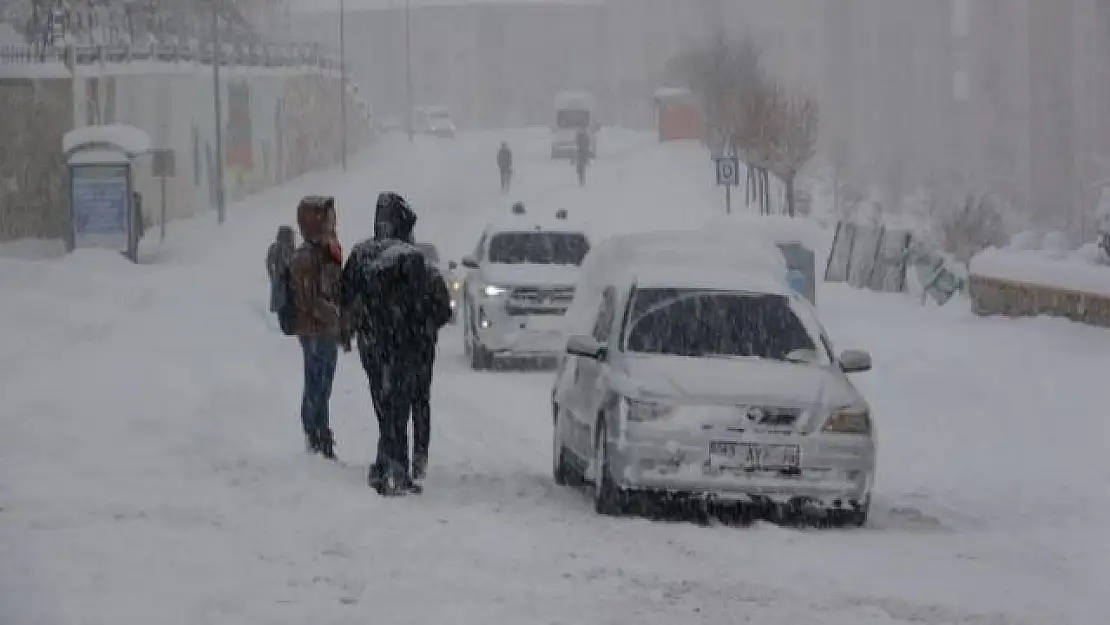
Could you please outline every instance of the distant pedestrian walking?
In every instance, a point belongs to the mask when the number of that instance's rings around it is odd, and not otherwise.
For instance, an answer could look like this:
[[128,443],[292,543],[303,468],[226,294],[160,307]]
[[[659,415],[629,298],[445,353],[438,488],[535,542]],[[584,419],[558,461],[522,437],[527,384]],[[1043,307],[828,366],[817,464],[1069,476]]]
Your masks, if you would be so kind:
[[578,132],[576,139],[576,143],[575,166],[580,185],[585,185],[585,173],[591,157],[591,141],[589,135],[584,128]]
[[497,161],[500,172],[501,188],[504,193],[510,190],[513,174],[513,156],[511,150],[506,142],[502,142],[497,155]]

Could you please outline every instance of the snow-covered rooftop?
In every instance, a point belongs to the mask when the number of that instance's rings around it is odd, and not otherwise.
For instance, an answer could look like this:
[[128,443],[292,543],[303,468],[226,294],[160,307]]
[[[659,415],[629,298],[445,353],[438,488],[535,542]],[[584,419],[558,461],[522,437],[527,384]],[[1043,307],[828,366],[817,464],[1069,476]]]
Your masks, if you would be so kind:
[[67,154],[83,146],[97,144],[101,144],[115,147],[132,157],[144,153],[150,149],[151,141],[149,135],[141,129],[131,126],[119,124],[87,126],[75,129],[66,133],[63,138],[62,147],[63,152]]

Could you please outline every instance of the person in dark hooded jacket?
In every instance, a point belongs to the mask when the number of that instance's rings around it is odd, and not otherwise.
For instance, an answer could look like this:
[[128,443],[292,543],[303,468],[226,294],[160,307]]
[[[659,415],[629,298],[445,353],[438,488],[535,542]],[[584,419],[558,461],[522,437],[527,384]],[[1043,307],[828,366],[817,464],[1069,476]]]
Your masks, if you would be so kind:
[[[342,302],[356,334],[361,360],[367,375],[379,427],[378,452],[368,476],[370,485],[383,496],[420,491],[427,464],[430,428],[430,389],[438,331],[451,319],[450,296],[443,278],[412,242],[416,216],[403,197],[391,192],[379,195],[376,207],[374,237],[354,246],[342,272]],[[411,413],[414,424],[413,462],[410,473],[408,441],[408,421]]]
[[275,240],[268,249],[266,260],[266,266],[271,290],[269,310],[272,313],[277,313],[283,303],[284,295],[279,279],[282,273],[289,265],[295,250],[294,232],[290,226],[284,225],[278,228]]

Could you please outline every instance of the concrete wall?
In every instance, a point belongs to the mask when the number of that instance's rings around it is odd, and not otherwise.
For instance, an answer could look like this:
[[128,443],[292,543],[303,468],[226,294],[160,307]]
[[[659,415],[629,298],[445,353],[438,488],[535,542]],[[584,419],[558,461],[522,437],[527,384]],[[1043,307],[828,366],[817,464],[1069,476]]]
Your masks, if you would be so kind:
[[1060,317],[1095,326],[1110,327],[1110,297],[1052,286],[1008,280],[972,274],[969,278],[969,289],[975,313],[982,316],[999,315],[1018,317],[1046,315]]
[[42,236],[49,232],[57,239],[67,226],[67,220],[63,211],[57,208],[66,206],[64,183],[65,162],[61,150],[62,137],[72,126],[72,92],[69,81],[56,79],[0,78],[0,241]]
[[[0,79],[0,136],[6,137],[0,149],[0,240],[61,237],[67,226],[67,202],[64,191],[65,166],[60,152],[61,136],[71,128],[100,123],[124,123],[144,129],[151,135],[153,148],[173,150],[176,169],[172,178],[167,179],[166,213],[169,220],[191,216],[214,207],[215,116],[211,68],[191,64],[145,63],[141,73],[127,63],[78,68],[76,78]],[[230,202],[289,179],[338,162],[341,148],[340,83],[338,76],[317,68],[251,68],[225,67],[221,83],[226,198]],[[144,198],[144,211],[150,223],[158,223],[161,211],[160,180],[153,175],[153,156],[145,155],[135,161],[135,185]],[[355,102],[348,96],[348,137],[351,150],[369,137],[369,125],[357,115]]]

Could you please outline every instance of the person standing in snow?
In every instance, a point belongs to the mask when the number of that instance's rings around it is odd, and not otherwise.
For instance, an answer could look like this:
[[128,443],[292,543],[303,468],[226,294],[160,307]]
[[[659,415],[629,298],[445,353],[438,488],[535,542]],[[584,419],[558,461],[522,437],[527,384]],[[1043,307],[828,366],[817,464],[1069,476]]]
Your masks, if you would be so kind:
[[330,427],[329,403],[338,356],[338,348],[344,334],[340,303],[340,286],[342,254],[336,233],[336,218],[334,197],[306,196],[297,207],[297,221],[303,241],[290,260],[289,275],[295,315],[294,332],[302,347],[304,362],[304,387],[301,409],[301,415],[308,451],[334,459],[334,437]]
[[266,265],[271,289],[269,311],[277,315],[285,295],[279,279],[288,266],[295,251],[294,233],[292,228],[286,225],[282,225],[278,228],[275,240],[269,247],[266,258]]
[[501,181],[501,188],[503,192],[508,192],[510,188],[513,172],[513,157],[512,152],[507,143],[503,141],[500,146],[497,156],[497,163],[500,171]]
[[575,165],[580,185],[585,185],[585,174],[587,166],[590,160],[590,140],[589,135],[585,129],[580,129],[576,136],[576,146]]
[[[443,278],[412,242],[416,216],[402,196],[387,191],[378,197],[373,238],[362,241],[353,248],[342,273],[342,302],[356,334],[361,361],[367,375],[379,427],[379,439],[376,459],[369,469],[368,482],[381,496],[421,491],[427,465],[430,431],[430,390],[438,331],[451,320],[450,296]],[[408,425],[410,413],[414,423],[414,440],[411,473],[409,464]]]

